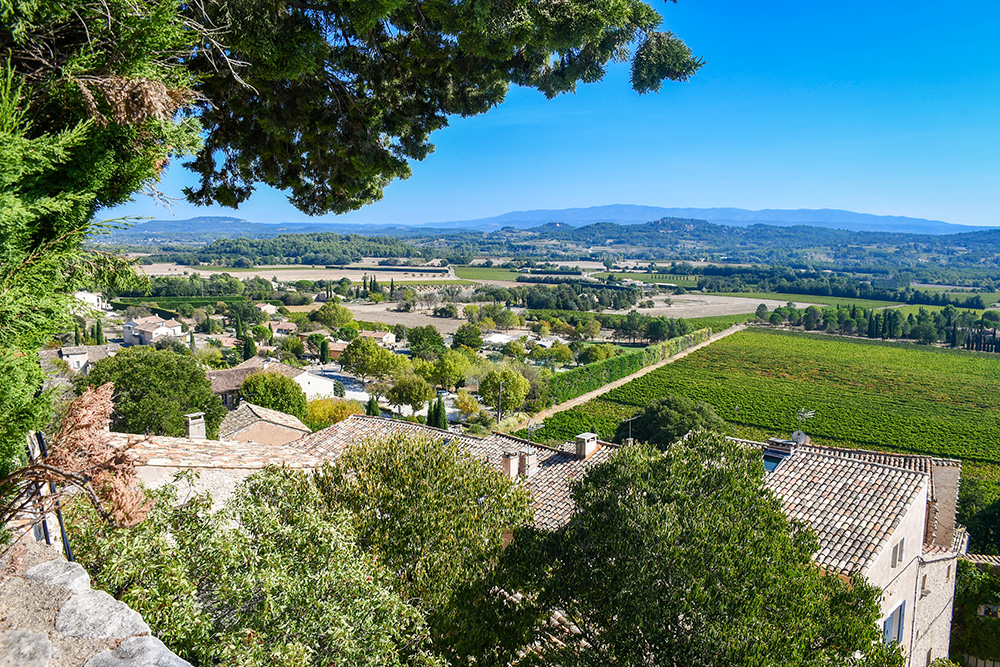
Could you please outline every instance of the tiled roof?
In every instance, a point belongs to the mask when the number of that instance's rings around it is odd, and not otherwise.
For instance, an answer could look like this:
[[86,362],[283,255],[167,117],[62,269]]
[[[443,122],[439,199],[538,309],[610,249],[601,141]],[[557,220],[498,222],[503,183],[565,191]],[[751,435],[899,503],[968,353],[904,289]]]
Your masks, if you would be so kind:
[[586,460],[577,459],[574,444],[558,448],[547,447],[505,434],[495,433],[483,438],[454,433],[401,420],[393,420],[363,415],[353,415],[344,420],[290,444],[315,457],[335,460],[350,446],[368,439],[398,435],[421,436],[456,440],[475,456],[482,458],[492,467],[501,472],[503,468],[503,454],[504,450],[534,447],[538,458],[536,471],[523,481],[534,497],[535,523],[539,528],[554,529],[566,523],[575,509],[570,495],[570,483],[591,467],[607,460],[617,449],[616,445],[601,442],[595,452]]
[[829,570],[845,574],[864,573],[874,561],[908,510],[920,497],[920,492],[930,477],[926,473],[825,452],[820,448],[800,448],[766,477],[766,484],[782,499],[786,513],[792,519],[811,524],[821,547],[814,558]]
[[986,565],[1000,568],[1000,556],[983,554],[960,554],[961,558],[979,565]]
[[861,461],[902,468],[930,475],[932,458],[928,456],[899,454],[865,450],[809,445],[800,446],[797,451],[807,451],[839,456],[855,459]]
[[307,434],[312,431],[296,417],[279,411],[269,409],[243,401],[237,409],[228,413],[220,424],[219,436],[222,440],[232,438],[241,431],[260,422],[266,422]]
[[306,372],[305,370],[288,365],[273,359],[255,356],[244,361],[234,368],[258,370],[265,372],[276,372],[286,376],[294,378]]
[[221,440],[206,440],[177,437],[153,436],[149,437],[117,433],[112,433],[112,444],[121,446],[130,441],[138,440],[138,444],[131,450],[143,460],[142,466],[163,467],[241,469],[261,469],[270,465],[282,465],[293,468],[316,468],[320,462],[317,458],[285,445],[271,445]]
[[87,354],[87,350],[86,346],[79,345],[81,346],[62,347],[59,351],[60,356],[68,356],[83,355]]
[[207,376],[211,384],[212,391],[218,394],[237,390],[245,379],[257,369],[243,368],[236,367],[228,369],[212,370],[207,371]]

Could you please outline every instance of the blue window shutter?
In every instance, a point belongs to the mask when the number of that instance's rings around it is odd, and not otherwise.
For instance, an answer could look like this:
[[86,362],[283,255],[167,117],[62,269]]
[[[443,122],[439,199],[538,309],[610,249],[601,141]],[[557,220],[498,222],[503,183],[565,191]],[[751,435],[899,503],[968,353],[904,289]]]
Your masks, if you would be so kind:
[[891,636],[892,614],[884,621],[884,644],[890,644],[892,640]]
[[901,604],[899,610],[899,623],[898,630],[897,643],[902,644],[904,623],[905,615],[905,599]]

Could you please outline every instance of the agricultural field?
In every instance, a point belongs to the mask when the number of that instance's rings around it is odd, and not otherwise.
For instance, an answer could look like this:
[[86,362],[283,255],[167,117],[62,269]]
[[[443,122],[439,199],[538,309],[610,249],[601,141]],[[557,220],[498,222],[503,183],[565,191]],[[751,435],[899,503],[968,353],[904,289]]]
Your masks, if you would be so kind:
[[650,373],[581,406],[554,415],[529,436],[541,442],[569,439],[582,431],[594,431],[605,439],[612,438],[620,420],[638,411],[654,399],[670,392],[709,402],[729,425],[730,434],[758,440],[773,436],[786,437],[797,428],[796,413],[800,407],[815,411],[815,417],[807,421],[803,429],[819,444],[923,454],[963,459],[963,479],[1000,498],[1000,365],[994,356],[972,352],[750,328],[718,341],[670,365]]
[[456,276],[461,279],[470,280],[515,281],[522,273],[508,269],[494,267],[476,266],[454,266],[454,271]]
[[752,313],[741,313],[743,314],[725,315],[707,317],[687,318],[685,321],[689,324],[692,329],[710,328],[714,334],[733,325],[747,322],[756,316]]
[[898,302],[891,301],[841,297],[782,293],[760,292],[711,292],[715,294],[741,298],[761,300],[775,300],[787,302],[793,302],[799,305],[813,303],[827,305],[845,305],[849,306],[854,304],[868,308],[880,308],[890,306],[899,305]]
[[[697,288],[697,277],[688,275],[682,275],[662,273],[630,272],[622,272],[616,271],[612,273],[618,278],[623,279],[632,279],[640,282],[651,283],[670,283],[679,287],[690,288]],[[606,271],[593,274],[591,276],[600,279],[606,279],[610,273]]]

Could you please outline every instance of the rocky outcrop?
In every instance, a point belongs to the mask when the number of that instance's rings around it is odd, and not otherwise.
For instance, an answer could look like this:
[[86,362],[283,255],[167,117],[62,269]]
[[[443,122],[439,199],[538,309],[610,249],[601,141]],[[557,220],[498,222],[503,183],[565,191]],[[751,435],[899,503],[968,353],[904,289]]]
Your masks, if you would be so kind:
[[150,635],[150,629],[139,614],[105,592],[91,589],[89,575],[80,564],[67,562],[52,548],[33,542],[15,546],[0,564],[3,574],[0,580],[0,667],[191,667],[189,663],[172,653],[161,641]]

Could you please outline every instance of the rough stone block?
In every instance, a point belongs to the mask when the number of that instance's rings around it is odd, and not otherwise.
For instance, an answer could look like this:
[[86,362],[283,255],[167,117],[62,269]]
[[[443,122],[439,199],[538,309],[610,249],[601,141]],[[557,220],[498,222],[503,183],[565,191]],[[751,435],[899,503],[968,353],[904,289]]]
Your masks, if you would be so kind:
[[192,667],[190,663],[176,656],[159,640],[151,636],[129,638],[122,642],[117,649],[103,652],[94,656],[83,667]]
[[73,596],[62,605],[56,617],[55,627],[57,631],[67,635],[86,638],[96,638],[117,639],[150,633],[150,628],[142,619],[141,615],[103,591],[88,590]]
[[28,578],[41,584],[64,586],[77,593],[90,589],[90,576],[79,563],[72,563],[61,559],[57,559],[38,564],[31,568],[25,573]]
[[27,631],[6,631],[0,633],[0,667],[47,667],[51,656],[51,644],[46,634]]

